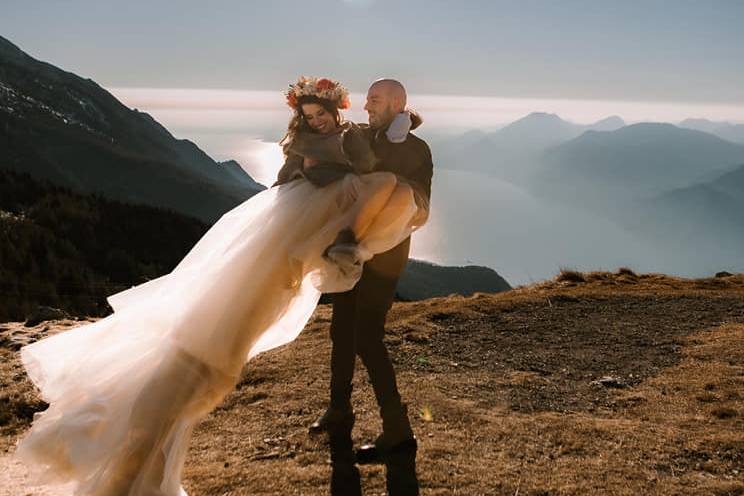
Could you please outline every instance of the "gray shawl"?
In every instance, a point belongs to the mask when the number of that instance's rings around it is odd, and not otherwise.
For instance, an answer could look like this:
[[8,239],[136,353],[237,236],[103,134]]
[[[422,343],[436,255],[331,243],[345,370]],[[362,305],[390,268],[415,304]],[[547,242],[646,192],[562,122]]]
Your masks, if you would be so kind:
[[[376,160],[369,143],[361,128],[355,124],[347,121],[343,123],[337,130],[329,134],[321,134],[303,131],[297,133],[285,151],[286,155],[285,163],[279,172],[277,180],[274,185],[286,183],[298,178],[304,177],[316,185],[322,187],[339,179],[348,173],[364,174],[373,170]],[[308,168],[303,167],[303,161],[305,157],[316,159],[320,163]]]

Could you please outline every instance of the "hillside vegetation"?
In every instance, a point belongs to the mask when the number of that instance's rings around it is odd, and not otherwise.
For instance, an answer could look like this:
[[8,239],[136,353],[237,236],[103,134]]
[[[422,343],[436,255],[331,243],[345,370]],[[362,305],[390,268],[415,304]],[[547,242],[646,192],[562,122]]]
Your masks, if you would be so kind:
[[[722,275],[705,279],[689,280],[622,269],[617,272],[564,272],[551,281],[500,293],[396,303],[391,312],[386,339],[397,367],[403,397],[409,402],[419,446],[418,469],[424,495],[576,495],[599,494],[636,495],[744,495],[744,275]],[[298,341],[260,356],[248,364],[236,391],[196,429],[185,473],[186,487],[190,495],[257,495],[326,494],[330,472],[327,448],[322,439],[308,438],[306,427],[325,407],[328,384],[330,307],[321,305]],[[20,324],[5,324],[0,375],[4,416],[2,422],[3,446],[7,451],[28,425],[33,411],[43,407],[22,371],[15,348],[18,342],[57,332],[78,323],[61,321],[22,330]],[[357,444],[373,438],[380,428],[376,405],[363,371],[356,373],[354,403],[358,416],[354,434]],[[384,493],[384,469],[366,466],[362,468],[365,495]]]

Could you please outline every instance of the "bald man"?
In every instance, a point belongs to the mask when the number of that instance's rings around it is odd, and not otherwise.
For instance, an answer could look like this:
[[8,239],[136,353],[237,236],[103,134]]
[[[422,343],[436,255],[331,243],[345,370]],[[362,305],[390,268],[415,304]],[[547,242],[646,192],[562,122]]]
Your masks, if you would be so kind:
[[[352,383],[356,354],[360,357],[368,372],[380,410],[384,431],[373,443],[363,446],[356,453],[357,463],[386,463],[388,490],[391,495],[418,495],[418,484],[415,473],[415,455],[417,446],[408,417],[406,405],[402,401],[397,387],[395,373],[383,339],[386,316],[394,300],[397,282],[407,263],[410,245],[410,237],[397,246],[388,251],[377,255],[365,263],[361,279],[351,291],[332,294],[333,312],[330,333],[332,339],[330,404],[324,415],[309,428],[311,432],[329,431],[334,459],[334,448],[351,443],[350,435],[354,420],[351,402]],[[407,103],[406,90],[400,82],[389,79],[381,79],[372,84],[368,91],[365,109],[368,114],[369,126],[363,129],[378,160],[375,170],[392,172],[410,183],[414,190],[417,203],[428,210],[433,167],[430,149],[424,141],[407,131],[409,124],[412,129],[422,122],[415,113],[411,123],[407,122],[401,136],[400,122]]]

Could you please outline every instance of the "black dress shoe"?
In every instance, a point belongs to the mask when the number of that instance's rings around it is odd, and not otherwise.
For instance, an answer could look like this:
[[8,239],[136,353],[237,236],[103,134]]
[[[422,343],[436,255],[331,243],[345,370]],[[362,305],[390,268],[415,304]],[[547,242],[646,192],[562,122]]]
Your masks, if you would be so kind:
[[354,419],[354,415],[352,409],[344,409],[340,410],[332,408],[328,408],[324,414],[309,426],[308,430],[310,434],[315,435],[327,432],[335,426],[342,427],[346,425],[353,425]]
[[414,437],[388,447],[379,446],[374,443],[364,445],[357,449],[355,455],[356,463],[360,465],[371,464],[384,464],[390,458],[396,455],[407,454],[414,454],[417,449],[417,441]]

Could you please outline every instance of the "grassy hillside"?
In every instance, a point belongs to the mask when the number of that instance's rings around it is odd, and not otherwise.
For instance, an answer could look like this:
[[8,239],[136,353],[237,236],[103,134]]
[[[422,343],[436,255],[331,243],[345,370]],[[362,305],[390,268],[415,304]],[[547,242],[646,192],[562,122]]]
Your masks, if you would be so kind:
[[[553,281],[500,293],[396,303],[391,312],[386,339],[397,367],[402,395],[409,403],[420,445],[418,467],[424,495],[576,495],[599,494],[638,495],[744,495],[744,301],[744,274],[692,280],[622,270],[616,273],[563,273]],[[237,390],[196,429],[185,472],[186,489],[193,495],[236,494],[326,494],[330,471],[327,448],[322,439],[308,438],[305,428],[325,406],[328,383],[330,308],[321,305],[301,337],[290,345],[261,355],[248,364]],[[7,414],[2,420],[2,446],[8,450],[25,429],[34,410],[42,407],[23,374],[16,353],[6,345],[0,352],[1,401]],[[353,398],[358,417],[354,434],[357,444],[373,438],[380,428],[376,405],[363,371],[357,373]],[[384,470],[378,467],[362,467],[365,494],[384,494]],[[28,337],[62,331],[72,323],[59,322],[26,330]],[[5,324],[6,337],[19,325]]]

